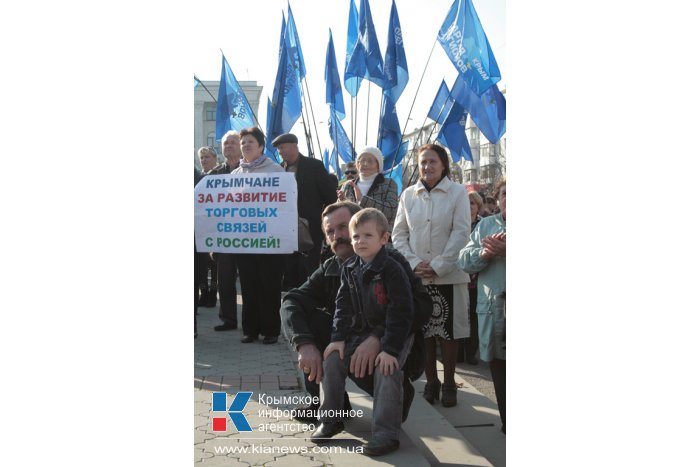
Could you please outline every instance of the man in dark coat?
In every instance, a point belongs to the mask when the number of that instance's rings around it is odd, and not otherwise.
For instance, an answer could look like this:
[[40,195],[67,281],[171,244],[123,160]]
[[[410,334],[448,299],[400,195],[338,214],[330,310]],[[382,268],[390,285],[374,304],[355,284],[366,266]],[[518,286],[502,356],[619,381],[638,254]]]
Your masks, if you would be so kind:
[[337,182],[328,174],[321,161],[299,154],[298,139],[294,134],[283,134],[274,139],[272,143],[279,152],[283,160],[281,164],[287,172],[294,172],[297,185],[298,200],[298,216],[304,218],[309,222],[310,232],[315,246],[310,250],[303,253],[296,252],[287,256],[285,260],[285,270],[283,282],[283,291],[298,287],[305,282],[308,276],[320,266],[320,254],[324,236],[321,227],[321,214],[325,206],[333,203],[337,200],[336,189]]
[[[215,331],[237,330],[237,271],[234,254],[228,253],[214,253],[217,267],[217,274],[219,298],[219,317],[223,323],[214,327]],[[230,173],[239,166],[242,155],[240,147],[240,135],[235,130],[229,130],[222,138],[222,149],[225,159],[223,163],[219,164],[210,171],[208,175],[225,174]]]

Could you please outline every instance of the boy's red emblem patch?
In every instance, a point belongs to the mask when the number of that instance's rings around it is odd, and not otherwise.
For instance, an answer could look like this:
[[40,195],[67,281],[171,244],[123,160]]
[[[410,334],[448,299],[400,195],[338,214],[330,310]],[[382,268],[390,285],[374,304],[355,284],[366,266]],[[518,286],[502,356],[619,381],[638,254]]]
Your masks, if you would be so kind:
[[377,283],[374,288],[374,292],[377,302],[382,305],[386,305],[388,302],[385,289],[382,283]]

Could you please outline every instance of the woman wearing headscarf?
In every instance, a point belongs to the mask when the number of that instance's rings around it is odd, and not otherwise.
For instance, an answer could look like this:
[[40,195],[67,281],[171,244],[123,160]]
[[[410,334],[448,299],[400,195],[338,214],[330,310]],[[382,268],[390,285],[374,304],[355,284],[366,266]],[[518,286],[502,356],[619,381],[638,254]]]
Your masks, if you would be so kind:
[[391,178],[385,178],[381,172],[383,168],[383,157],[381,151],[375,147],[369,146],[358,152],[357,165],[359,169],[359,179],[348,180],[337,193],[339,201],[349,200],[358,204],[363,208],[371,207],[380,210],[388,220],[390,228],[393,229],[398,203],[398,189],[396,184]]

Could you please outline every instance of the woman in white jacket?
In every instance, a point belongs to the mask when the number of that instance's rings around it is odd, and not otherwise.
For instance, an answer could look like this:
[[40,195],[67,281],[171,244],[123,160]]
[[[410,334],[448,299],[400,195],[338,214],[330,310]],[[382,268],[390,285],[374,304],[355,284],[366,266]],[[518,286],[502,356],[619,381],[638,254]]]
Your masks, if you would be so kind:
[[[449,407],[456,405],[456,385],[454,377],[459,338],[469,337],[469,325],[468,321],[469,299],[468,291],[469,275],[457,267],[457,259],[460,251],[468,242],[470,231],[470,207],[467,193],[463,186],[449,180],[449,160],[445,148],[435,144],[427,144],[418,149],[418,158],[420,179],[402,193],[392,236],[393,245],[405,257],[428,290],[433,300],[433,314],[423,331],[426,345],[426,385],[423,397],[430,403],[440,399],[442,393],[442,406]],[[444,381],[442,385],[437,376],[436,359],[436,344],[440,341],[444,372]]]

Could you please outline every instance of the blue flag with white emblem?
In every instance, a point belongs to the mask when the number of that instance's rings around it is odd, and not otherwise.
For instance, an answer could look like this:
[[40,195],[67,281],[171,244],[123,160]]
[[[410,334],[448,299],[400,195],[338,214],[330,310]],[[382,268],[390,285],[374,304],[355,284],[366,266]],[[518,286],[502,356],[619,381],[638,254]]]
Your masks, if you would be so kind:
[[[288,51],[288,47],[280,47],[281,51],[271,104],[271,119],[269,133],[267,137],[271,140],[282,134],[289,132],[301,115],[302,104],[301,103],[301,91],[298,76],[293,62]],[[288,37],[287,32],[284,37]]]
[[466,135],[466,130],[465,128],[468,116],[467,112],[458,102],[454,102],[449,113],[447,118],[442,126],[436,139],[446,146],[450,151],[454,162],[458,162],[462,158],[472,161],[472,156],[470,147]]
[[356,96],[358,92],[361,79],[347,74],[347,66],[349,62],[356,44],[358,36],[358,12],[354,2],[354,0],[350,0],[350,4],[348,24],[346,50],[346,55],[344,65],[344,84],[345,88],[352,97]]
[[408,82],[408,69],[404,47],[401,27],[395,2],[392,0],[392,5],[389,24],[387,46],[384,63],[384,74],[385,78],[384,93],[388,94],[395,104],[397,102]]
[[487,90],[480,96],[473,92],[459,76],[456,79],[452,89],[451,96],[465,108],[480,131],[492,144],[496,144],[506,131],[506,101],[496,84]]
[[471,0],[455,0],[450,9],[438,33],[437,39],[468,86],[479,96],[501,79],[500,71],[487,38]]
[[448,115],[454,100],[450,95],[450,91],[443,80],[432,104],[427,117],[440,124],[443,124]]
[[335,111],[338,115],[339,121],[345,117],[345,111],[342,91],[333,42],[332,33],[329,28],[329,42],[327,48],[325,73],[326,89],[326,102],[331,106],[331,111]]
[[357,77],[361,79],[366,79],[382,87],[384,86],[384,80],[383,61],[371,15],[371,11],[369,5],[368,0],[361,0],[358,25],[358,37],[345,71],[345,77],[347,82],[348,77]]
[[306,74],[305,64],[296,26],[291,8],[288,1],[287,36],[287,45],[289,49],[290,56],[300,79],[304,78]]
[[227,131],[232,130],[238,131],[242,129],[255,126],[253,112],[243,91],[229,66],[225,57],[222,52],[222,66],[218,97],[217,102],[216,127],[216,140],[220,140]]
[[272,132],[272,118],[271,103],[269,97],[267,100],[267,121],[265,135],[266,133],[267,137],[265,141],[266,147],[265,145],[264,153],[267,157],[276,162],[280,162],[278,157],[276,148],[272,144],[272,140],[269,136]]

